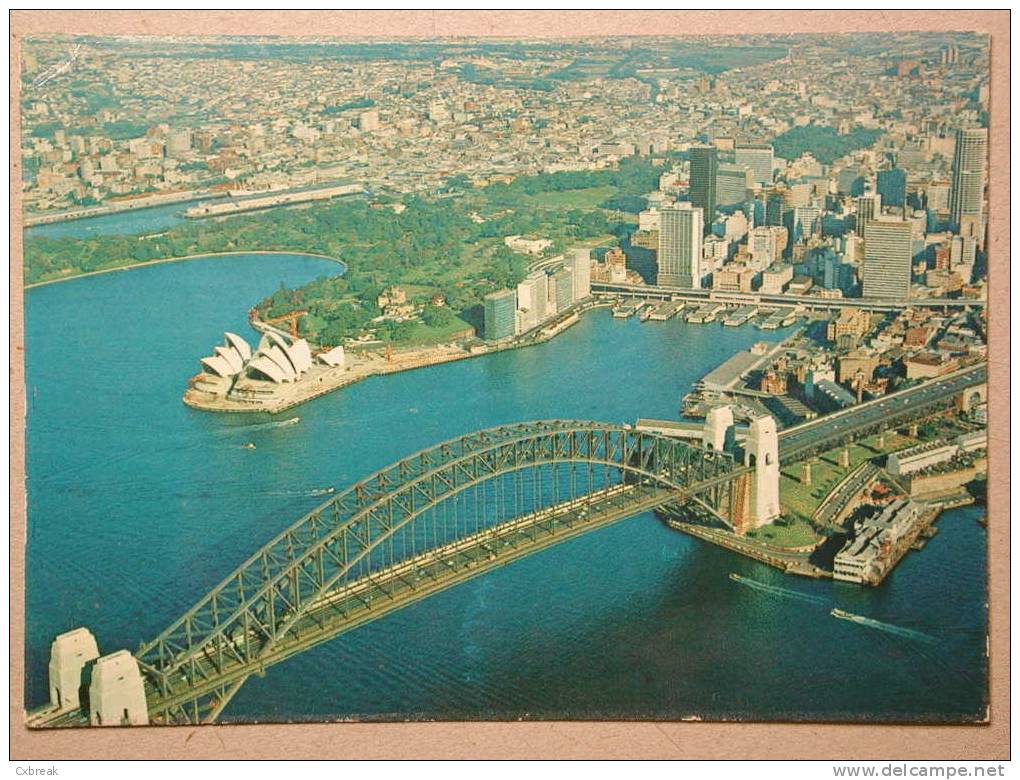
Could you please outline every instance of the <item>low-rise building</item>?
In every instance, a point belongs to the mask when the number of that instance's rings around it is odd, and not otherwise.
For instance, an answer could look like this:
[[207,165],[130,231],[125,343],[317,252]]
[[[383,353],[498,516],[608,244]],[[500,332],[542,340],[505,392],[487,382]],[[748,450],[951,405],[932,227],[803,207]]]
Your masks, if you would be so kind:
[[795,295],[804,295],[811,289],[814,283],[813,278],[806,276],[796,276],[789,284],[787,288],[787,293]]
[[923,352],[918,354],[906,357],[903,361],[907,379],[922,379],[939,377],[954,370],[958,367],[958,361],[954,358],[930,352]]
[[827,329],[827,337],[829,341],[839,346],[841,342],[852,341],[855,345],[866,335],[871,326],[870,314],[865,310],[853,307],[846,307],[841,309],[838,316],[829,322]]
[[712,278],[712,289],[716,291],[746,293],[752,292],[755,273],[753,269],[744,266],[728,265],[714,272]]
[[950,444],[942,442],[929,442],[890,454],[887,459],[886,469],[894,476],[906,475],[952,459],[959,453],[959,445],[954,443]]
[[760,292],[767,294],[780,294],[784,292],[788,284],[792,281],[794,274],[792,265],[786,264],[773,264],[762,273],[762,280]]

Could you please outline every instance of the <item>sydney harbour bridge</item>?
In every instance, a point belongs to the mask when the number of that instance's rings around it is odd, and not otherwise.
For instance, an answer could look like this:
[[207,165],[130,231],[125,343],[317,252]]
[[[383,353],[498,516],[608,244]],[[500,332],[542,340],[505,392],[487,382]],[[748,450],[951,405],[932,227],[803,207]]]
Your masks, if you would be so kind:
[[619,424],[560,420],[518,423],[471,433],[417,452],[353,484],[290,525],[255,552],[165,630],[132,653],[124,650],[102,656],[88,628],[70,630],[54,639],[49,669],[50,704],[28,715],[29,726],[178,724],[214,722],[246,679],[287,658],[454,585],[578,535],[651,509],[690,506],[737,531],[771,521],[778,513],[779,457],[789,461],[873,430],[928,414],[957,402],[963,390],[985,382],[984,366],[856,407],[837,425],[810,424],[778,433],[771,416],[752,420],[739,452],[718,447],[723,432],[706,430],[703,441],[692,441]]

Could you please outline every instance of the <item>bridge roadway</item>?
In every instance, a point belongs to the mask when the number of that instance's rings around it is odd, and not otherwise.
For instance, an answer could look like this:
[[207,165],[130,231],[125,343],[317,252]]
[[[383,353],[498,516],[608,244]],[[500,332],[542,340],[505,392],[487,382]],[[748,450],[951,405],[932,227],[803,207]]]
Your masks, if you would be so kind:
[[[584,533],[677,499],[676,490],[647,484],[624,483],[511,520],[414,557],[363,578],[342,589],[322,597],[298,625],[293,637],[268,649],[258,670],[239,663],[227,664],[221,672],[209,647],[201,648],[199,670],[207,678],[190,680],[190,687],[170,699],[160,699],[157,691],[147,686],[147,697],[153,721],[161,720],[165,712],[231,683],[240,683],[249,676],[311,647],[433,594],[515,560]],[[206,719],[213,720],[227,703],[223,701]]]
[[[652,484],[647,480],[618,484],[497,525],[376,572],[320,598],[285,641],[269,647],[256,668],[233,660],[208,645],[195,650],[197,676],[181,672],[188,685],[166,699],[146,681],[146,696],[152,723],[174,722],[173,712],[198,698],[227,688],[229,692],[202,719],[208,723],[216,719],[235,691],[249,677],[304,650],[417,601],[517,559],[576,536],[679,499],[677,490]],[[79,711],[57,715],[43,709],[30,716],[30,726],[41,727],[86,725],[85,715]],[[234,635],[230,640],[239,645],[241,637]]]
[[836,310],[850,306],[878,312],[890,312],[913,308],[985,308],[987,301],[974,299],[921,298],[914,299],[894,300],[871,298],[826,298],[786,294],[764,294],[760,292],[733,294],[709,290],[694,290],[676,287],[622,283],[592,282],[592,291],[644,298],[672,298],[703,303],[715,300],[722,302],[791,307],[804,306],[816,309]]
[[987,363],[983,363],[955,371],[937,379],[929,380],[913,387],[780,431],[780,462],[790,462],[829,449],[870,429],[887,428],[922,416],[935,407],[942,405],[964,390],[987,382]]
[[[318,597],[290,631],[277,642],[264,645],[253,662],[223,654],[224,644],[236,648],[258,636],[252,631],[225,635],[229,641],[196,645],[185,658],[191,662],[177,667],[183,684],[164,694],[146,676],[146,696],[152,723],[213,721],[247,678],[295,654],[423,598],[566,539],[665,504],[685,501],[726,483],[750,469],[740,466],[680,488],[654,482],[665,470],[632,479],[502,523],[381,569]],[[892,425],[921,415],[965,389],[987,381],[987,365],[983,364],[959,370],[939,379],[780,432],[780,460],[791,461],[828,449],[872,427]],[[57,713],[45,706],[29,714],[28,725],[38,727],[85,725],[87,715],[81,712]],[[183,708],[203,697],[214,697],[210,711],[192,716]]]

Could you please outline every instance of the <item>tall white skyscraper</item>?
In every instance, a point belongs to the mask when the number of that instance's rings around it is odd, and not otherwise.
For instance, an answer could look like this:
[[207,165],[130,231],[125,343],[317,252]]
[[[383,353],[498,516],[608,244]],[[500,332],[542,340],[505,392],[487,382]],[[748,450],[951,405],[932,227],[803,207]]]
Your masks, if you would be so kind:
[[660,214],[660,222],[658,264],[658,281],[660,285],[677,286],[689,289],[700,289],[703,274],[702,260],[703,213],[701,208],[695,208],[688,201],[662,207]]
[[736,144],[734,148],[734,159],[737,166],[750,169],[752,173],[752,179],[755,183],[764,185],[772,183],[773,177],[774,151],[772,145]]
[[984,183],[987,161],[987,128],[966,128],[957,131],[953,166],[953,177],[950,195],[950,204],[951,218],[954,230],[960,230],[962,225],[968,222],[972,223],[972,232],[980,229],[983,213],[984,191]]
[[881,218],[868,221],[865,228],[863,275],[863,296],[871,298],[907,299],[910,293],[912,246],[912,223],[893,218]]
[[574,286],[573,299],[579,301],[591,295],[591,254],[588,248],[579,248],[574,251],[573,261],[571,265]]
[[527,331],[541,323],[547,315],[548,279],[545,270],[537,270],[527,275],[517,288],[517,301],[519,328],[519,332]]

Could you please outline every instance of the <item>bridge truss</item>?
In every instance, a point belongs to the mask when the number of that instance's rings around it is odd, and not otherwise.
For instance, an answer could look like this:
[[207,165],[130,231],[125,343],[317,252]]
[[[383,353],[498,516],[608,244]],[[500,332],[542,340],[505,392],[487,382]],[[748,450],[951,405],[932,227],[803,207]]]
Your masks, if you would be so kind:
[[268,542],[155,639],[135,653],[144,677],[151,720],[157,723],[197,723],[215,720],[246,679],[287,657],[454,584],[565,539],[659,505],[695,500],[727,522],[736,509],[748,470],[726,453],[707,451],[676,439],[617,425],[576,421],[540,421],[505,426],[469,434],[414,454],[362,480],[323,503]]

